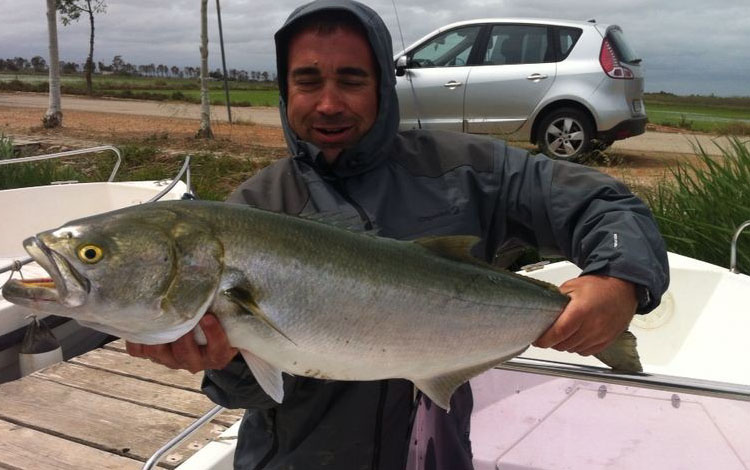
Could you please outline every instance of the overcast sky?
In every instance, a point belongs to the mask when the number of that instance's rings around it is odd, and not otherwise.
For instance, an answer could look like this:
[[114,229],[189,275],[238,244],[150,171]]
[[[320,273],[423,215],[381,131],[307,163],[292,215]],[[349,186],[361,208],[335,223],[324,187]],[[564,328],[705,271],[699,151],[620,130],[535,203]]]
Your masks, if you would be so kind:
[[[440,26],[463,19],[512,16],[582,20],[593,18],[602,23],[620,24],[633,48],[643,57],[647,91],[667,91],[679,94],[706,94],[750,96],[750,0],[634,0],[624,1],[602,0],[478,0],[396,0],[404,41],[407,45]],[[199,18],[200,2],[196,0],[108,0],[107,12],[96,17],[95,60],[109,64],[116,53],[132,64],[199,65]],[[296,0],[223,0],[221,4],[228,68],[275,72],[273,34],[293,8],[303,3]],[[48,58],[45,1],[0,0],[0,58],[43,56]],[[61,60],[84,63],[88,45],[88,21],[84,17],[77,23],[58,27]],[[366,3],[382,15],[393,36],[394,48],[402,49],[393,3],[389,0],[373,0]],[[220,67],[215,0],[209,0],[210,68]]]

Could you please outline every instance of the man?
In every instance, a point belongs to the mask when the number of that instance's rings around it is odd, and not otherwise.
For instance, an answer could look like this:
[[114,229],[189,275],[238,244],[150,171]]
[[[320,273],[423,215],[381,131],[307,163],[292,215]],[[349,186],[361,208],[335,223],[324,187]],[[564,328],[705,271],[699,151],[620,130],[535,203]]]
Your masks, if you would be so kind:
[[[242,185],[228,200],[292,214],[335,213],[360,217],[364,229],[376,229],[381,236],[406,239],[438,235],[475,235],[481,238],[475,254],[490,262],[507,242],[518,241],[567,256],[583,268],[583,275],[561,286],[572,299],[560,318],[535,344],[588,355],[600,351],[626,327],[636,310],[645,313],[656,306],[669,281],[664,245],[647,208],[615,180],[581,166],[553,161],[504,146],[503,142],[471,135],[423,131],[397,132],[399,121],[390,36],[381,19],[371,9],[350,0],[322,0],[297,8],[276,35],[281,117],[291,157],[275,163]],[[127,345],[131,354],[152,359],[171,367],[205,371],[204,391],[213,401],[231,408],[246,408],[235,456],[236,469],[388,469],[415,468],[454,470],[472,469],[469,427],[472,398],[468,383],[455,391],[448,414],[421,396],[415,403],[412,386],[408,381],[336,382],[284,375],[285,401],[278,405],[263,392],[227,340],[214,316],[208,315],[200,322],[209,343],[198,347],[190,334],[171,344],[155,346]],[[427,442],[424,455],[415,453],[414,440]],[[415,418],[425,425],[412,435]]]

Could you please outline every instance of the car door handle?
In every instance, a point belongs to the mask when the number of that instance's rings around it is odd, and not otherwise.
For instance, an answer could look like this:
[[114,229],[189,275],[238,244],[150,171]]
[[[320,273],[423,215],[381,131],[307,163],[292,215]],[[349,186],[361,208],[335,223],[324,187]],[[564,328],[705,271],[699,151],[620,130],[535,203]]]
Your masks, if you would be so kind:
[[443,86],[447,88],[455,88],[461,86],[462,86],[462,82],[458,82],[453,80],[452,81],[445,83]]
[[527,77],[528,80],[537,81],[535,80],[540,80],[548,78],[548,75],[536,73],[535,73],[528,76]]

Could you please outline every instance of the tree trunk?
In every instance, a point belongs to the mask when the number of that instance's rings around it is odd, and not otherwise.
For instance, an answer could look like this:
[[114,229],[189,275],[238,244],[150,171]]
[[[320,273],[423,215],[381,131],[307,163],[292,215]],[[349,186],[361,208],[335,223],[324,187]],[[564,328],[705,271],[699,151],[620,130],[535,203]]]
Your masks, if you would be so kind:
[[47,6],[47,14],[49,45],[49,107],[42,119],[43,126],[46,128],[54,128],[62,126],[62,120],[60,80],[56,17],[56,0],[46,0]]
[[213,138],[213,135],[210,124],[210,103],[208,85],[208,44],[207,21],[207,0],[201,0],[201,47],[200,45],[201,61],[200,77],[201,85],[201,119],[200,128],[197,134],[198,138]]
[[87,94],[92,96],[93,92],[92,84],[93,62],[94,40],[95,29],[94,24],[94,12],[91,5],[91,1],[87,0],[89,18],[90,22],[90,41],[89,54],[85,66],[85,74]]

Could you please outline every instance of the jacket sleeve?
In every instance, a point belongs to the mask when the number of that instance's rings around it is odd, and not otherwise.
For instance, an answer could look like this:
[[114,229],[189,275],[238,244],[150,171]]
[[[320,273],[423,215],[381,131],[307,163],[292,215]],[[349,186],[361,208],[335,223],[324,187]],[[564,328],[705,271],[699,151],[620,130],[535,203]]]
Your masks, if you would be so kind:
[[494,176],[488,181],[496,197],[491,216],[490,230],[504,239],[515,238],[537,246],[543,254],[560,254],[582,268],[584,274],[596,273],[620,278],[640,286],[639,313],[646,313],[657,307],[669,283],[669,271],[665,245],[650,211],[646,205],[617,180],[586,166],[550,159],[542,155],[533,155],[498,142],[494,147]]

